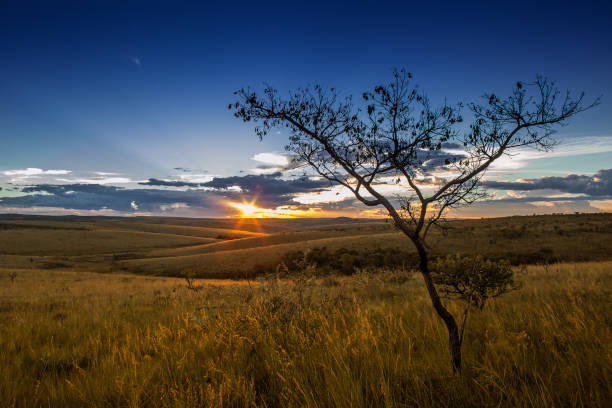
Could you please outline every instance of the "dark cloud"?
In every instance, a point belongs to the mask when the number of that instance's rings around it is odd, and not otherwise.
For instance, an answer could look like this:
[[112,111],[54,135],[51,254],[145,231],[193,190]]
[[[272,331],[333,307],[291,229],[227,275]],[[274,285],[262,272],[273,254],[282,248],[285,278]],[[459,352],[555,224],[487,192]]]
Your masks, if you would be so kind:
[[270,195],[270,194],[283,195],[320,190],[330,186],[329,181],[315,180],[305,177],[290,179],[281,179],[282,172],[276,172],[271,174],[253,175],[222,177],[218,177],[208,182],[200,183],[196,183],[174,180],[170,181],[153,178],[149,178],[148,181],[139,183],[141,185],[156,186],[179,187],[205,187],[223,191],[233,188],[238,187],[245,193],[254,194],[252,193]]
[[[181,171],[182,172],[186,173],[193,172],[194,170],[190,168],[184,167],[180,167],[180,166],[178,167],[174,167],[173,170]],[[208,173],[208,171],[206,170],[196,170],[197,172],[202,173]]]
[[432,172],[439,169],[443,169],[448,163],[455,162],[460,160],[465,157],[463,155],[449,154],[441,152],[437,154],[430,158],[425,161],[423,166],[422,171],[427,173]]
[[[224,215],[224,201],[255,201],[258,206],[264,208],[274,208],[280,206],[289,206],[294,209],[305,207],[293,200],[296,194],[303,193],[325,191],[331,184],[326,180],[314,180],[307,177],[283,179],[281,172],[272,174],[219,177],[204,183],[192,183],[180,181],[169,181],[152,178],[141,184],[157,188],[126,188],[95,184],[75,184],[63,185],[43,184],[24,187],[19,190],[28,195],[16,197],[4,197],[0,199],[0,206],[15,208],[42,207],[54,207],[75,210],[97,210],[106,209],[124,212],[133,212],[136,207],[138,211],[160,213],[178,203],[184,204],[195,210],[200,209],[203,214]],[[520,205],[538,201],[562,204],[595,198],[599,200],[610,199],[612,195],[612,169],[601,170],[592,176],[578,175],[571,175],[564,177],[546,177],[518,182],[496,182],[490,181],[483,184],[487,187],[495,189],[529,191],[542,190],[556,190],[567,193],[585,194],[589,197],[546,197],[545,193],[516,198],[510,197],[482,202],[482,205],[500,206],[506,208],[514,204]],[[306,207],[330,211],[358,211],[366,209],[352,197],[339,202],[310,204]],[[184,187],[180,190],[168,189],[162,187]]]
[[307,177],[303,177],[292,179],[281,179],[281,172],[265,175],[252,175],[215,178],[209,182],[202,183],[201,186],[219,189],[228,189],[232,187],[240,187],[244,192],[249,193],[272,195],[285,195],[305,192],[320,191],[330,186],[329,180],[313,180]]
[[442,149],[444,149],[451,150],[449,149],[456,150],[460,150],[464,149],[464,146],[462,144],[454,142],[447,142],[442,144]]
[[257,171],[258,170],[271,170],[282,171],[291,170],[292,168],[293,167],[285,166],[281,166],[277,164],[267,163],[261,163],[256,166]]
[[[206,183],[191,183],[179,181],[168,181],[151,178],[143,185],[166,187],[208,187],[208,189],[171,190],[158,188],[150,188],[133,189],[95,184],[73,184],[63,185],[43,184],[26,187],[20,190],[28,195],[16,197],[5,197],[0,202],[1,207],[54,207],[77,210],[92,210],[109,209],[117,211],[132,212],[137,207],[139,211],[156,212],[175,203],[180,203],[193,207],[210,210],[222,206],[222,201],[250,201],[255,199],[258,206],[269,208],[297,204],[292,200],[295,194],[305,192],[320,191],[329,186],[328,181],[316,181],[305,177],[287,180],[280,178],[280,172],[269,175],[252,175],[218,178]],[[231,188],[240,186],[241,192]]]
[[137,183],[141,185],[156,186],[181,187],[196,187],[200,186],[200,183],[195,183],[179,181],[169,181],[153,178],[149,178],[148,181]]
[[544,177],[536,179],[529,179],[518,182],[500,182],[492,181],[484,182],[483,186],[493,189],[502,190],[528,191],[541,190],[556,190],[562,192],[576,194],[584,194],[590,196],[597,197],[608,196],[612,195],[612,168],[605,170],[599,170],[594,176],[579,175],[573,174],[563,177]]
[[216,195],[197,190],[179,191],[152,189],[126,189],[118,187],[92,184],[52,185],[42,184],[21,189],[25,193],[33,193],[26,196],[2,198],[1,206],[24,207],[56,207],[79,210],[87,210],[110,209],[118,211],[133,211],[132,202],[136,204],[140,211],[159,211],[161,207],[178,203],[183,203],[190,206],[208,208],[214,206],[220,197]]
[[[526,197],[507,197],[496,199],[480,201],[480,203],[493,204],[501,204],[524,203],[529,203],[548,202],[552,203],[559,202],[574,202],[594,200],[594,197],[586,197],[582,196],[572,197],[558,197],[536,196],[530,196]],[[596,197],[597,200],[607,200],[612,198],[612,195],[605,195]]]
[[[430,151],[426,150],[421,150],[417,152],[417,160],[422,162],[423,164],[420,170],[424,175],[429,176],[434,174],[436,170],[440,170],[445,169],[448,163],[456,162],[466,157],[466,154],[462,153],[450,153],[443,150],[434,150]],[[443,149],[460,149],[463,147],[453,143],[447,143],[442,146]]]

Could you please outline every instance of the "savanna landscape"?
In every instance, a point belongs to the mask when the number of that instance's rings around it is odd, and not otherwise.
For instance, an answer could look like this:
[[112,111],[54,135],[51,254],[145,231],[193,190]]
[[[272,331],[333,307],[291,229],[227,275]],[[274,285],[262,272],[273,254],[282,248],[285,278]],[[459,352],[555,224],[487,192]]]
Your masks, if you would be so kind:
[[612,2],[541,1],[483,2],[354,1],[258,2],[7,0],[0,5],[0,408],[299,408],[611,408],[612,400],[612,106]]
[[[463,373],[458,377],[450,369],[443,327],[430,305],[421,277],[415,272],[415,255],[401,233],[384,221],[340,219],[217,219],[201,220],[158,218],[54,217],[1,217],[0,354],[4,363],[0,369],[1,406],[326,406],[349,407],[398,406],[608,406],[612,392],[611,314],[612,262],[612,217],[608,214],[578,214],[449,221],[432,248],[435,256],[478,253],[511,260],[518,289],[489,301],[483,309],[472,312],[466,332]],[[278,266],[295,259],[297,250],[305,258],[318,252],[318,259],[290,271]],[[464,304],[460,300],[448,298],[448,309],[460,316]],[[379,254],[379,264],[364,261]],[[339,256],[345,263],[329,268]],[[331,255],[321,256],[321,247]]]

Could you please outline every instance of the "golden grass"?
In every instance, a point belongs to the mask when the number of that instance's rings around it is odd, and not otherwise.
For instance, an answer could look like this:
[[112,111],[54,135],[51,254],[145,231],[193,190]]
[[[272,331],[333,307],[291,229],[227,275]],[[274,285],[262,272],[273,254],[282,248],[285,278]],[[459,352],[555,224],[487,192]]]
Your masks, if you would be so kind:
[[[30,219],[2,217],[0,221],[0,266],[24,269],[71,267],[79,270],[102,271],[117,271],[122,270],[147,274],[174,275],[191,272],[200,276],[215,277],[242,276],[255,270],[273,270],[286,252],[317,247],[326,247],[331,251],[343,248],[356,250],[382,248],[398,248],[409,251],[414,250],[407,238],[393,229],[390,224],[381,222],[352,222],[337,220],[299,219],[178,219],[153,217],[126,218],[88,217],[64,218],[37,217]],[[611,260],[612,214],[584,215],[513,217],[494,219],[452,221],[448,232],[433,231],[429,241],[435,254],[476,253],[487,256],[504,257],[528,263],[543,261],[539,251],[544,251],[547,257],[566,261]]]
[[[179,235],[197,236],[197,237],[221,239],[234,239],[246,237],[254,237],[268,235],[264,233],[230,228],[217,228],[197,226],[174,225],[143,223],[132,223],[126,224],[114,223],[114,229],[120,228],[139,231],[157,233],[165,233]],[[220,236],[225,238],[218,238]]]
[[0,231],[0,253],[19,255],[62,255],[75,256],[87,254],[106,253],[117,251],[143,250],[163,247],[195,245],[214,241],[209,239],[191,236],[159,233],[150,233],[135,231],[123,231],[100,229],[94,230],[10,230]]
[[[403,407],[410,406],[443,407],[607,407],[612,397],[612,262],[532,266],[518,274],[525,288],[495,300],[482,312],[475,311],[469,322],[465,348],[465,370],[461,377],[451,375],[443,326],[434,314],[418,275],[389,271],[358,274],[352,277],[309,280],[240,282],[232,285],[200,281],[201,291],[187,290],[183,281],[177,279],[70,271],[21,270],[12,283],[6,270],[0,272],[0,406],[82,406],[171,407],[216,406]],[[451,311],[459,314],[460,304],[450,304]]]
[[178,256],[199,255],[214,252],[251,249],[286,244],[307,243],[305,242],[337,238],[347,238],[360,237],[362,245],[364,240],[364,235],[370,237],[381,234],[389,233],[389,226],[381,223],[366,226],[330,229],[331,228],[324,228],[311,230],[284,232],[266,235],[247,237],[197,246],[181,248],[162,249],[149,252],[150,257],[167,257]]
[[[344,248],[357,251],[376,248],[400,248],[411,253],[415,251],[409,240],[401,233],[393,229],[391,225],[379,222],[366,224],[323,226],[312,229],[278,233],[265,236],[240,239],[185,247],[154,250],[140,257],[119,262],[119,266],[126,270],[140,273],[177,276],[186,271],[205,277],[243,276],[252,272],[255,265],[272,272],[285,253],[298,249],[305,250],[316,247],[325,247],[332,251]],[[434,230],[429,238],[433,254],[440,255],[463,253],[506,258],[527,263],[542,262],[540,250],[545,252],[547,258],[567,260],[609,260],[612,256],[612,215],[579,215],[573,216],[515,217],[497,219],[456,221],[449,223],[450,229],[444,232]]]
[[[393,233],[370,235],[338,236],[330,238],[307,239],[318,234],[314,233],[304,234],[298,233],[292,234],[288,233],[284,236],[274,235],[265,240],[260,238],[246,238],[228,242],[200,245],[192,248],[163,251],[166,253],[203,252],[198,254],[135,259],[122,262],[121,266],[131,271],[140,272],[144,271],[148,274],[163,275],[178,275],[186,271],[202,276],[242,276],[250,273],[255,265],[260,265],[272,272],[285,253],[297,249],[304,250],[317,247],[326,247],[332,249],[344,248],[355,249],[363,248],[366,242],[375,246],[379,244],[386,246],[393,242],[398,246],[404,246],[408,244],[407,238],[397,233]],[[272,242],[281,242],[285,239],[288,243],[266,244]]]

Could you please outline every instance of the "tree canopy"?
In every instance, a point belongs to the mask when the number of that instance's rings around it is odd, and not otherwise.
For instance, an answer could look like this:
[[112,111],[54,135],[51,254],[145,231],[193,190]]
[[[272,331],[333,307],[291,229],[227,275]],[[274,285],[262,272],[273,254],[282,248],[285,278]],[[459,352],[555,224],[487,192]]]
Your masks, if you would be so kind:
[[[538,75],[533,83],[516,82],[510,96],[501,98],[493,94],[484,94],[485,104],[476,103],[433,106],[428,97],[417,87],[412,85],[412,74],[403,69],[393,71],[392,81],[362,94],[360,103],[356,103],[351,96],[342,97],[337,89],[318,86],[300,88],[284,97],[274,88],[266,87],[260,96],[249,88],[236,91],[239,101],[229,106],[240,119],[259,122],[254,131],[262,139],[273,128],[282,126],[291,132],[286,149],[300,161],[311,167],[318,175],[347,188],[366,206],[384,206],[398,227],[411,236],[425,238],[430,226],[442,217],[447,209],[471,203],[487,195],[479,186],[479,181],[493,162],[516,148],[527,147],[548,151],[555,145],[554,126],[595,105],[598,101],[585,105],[583,92],[574,98],[569,92],[561,93],[549,79]],[[394,181],[406,183],[406,192],[399,202],[381,193],[378,185]],[[467,106],[469,123],[463,118]]]

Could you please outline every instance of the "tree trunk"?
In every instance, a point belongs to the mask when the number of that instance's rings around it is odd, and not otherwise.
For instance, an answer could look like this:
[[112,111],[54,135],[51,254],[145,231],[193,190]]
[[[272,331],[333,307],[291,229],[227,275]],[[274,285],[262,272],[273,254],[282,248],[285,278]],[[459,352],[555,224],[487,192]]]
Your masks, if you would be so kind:
[[451,365],[454,373],[461,373],[461,341],[457,324],[453,316],[444,306],[441,301],[438,293],[432,280],[428,265],[428,256],[427,251],[422,243],[416,240],[413,240],[419,255],[419,268],[424,280],[432,303],[437,313],[446,325],[449,337],[449,349],[451,356]]

